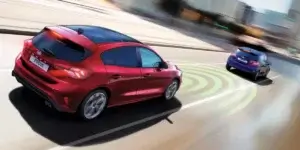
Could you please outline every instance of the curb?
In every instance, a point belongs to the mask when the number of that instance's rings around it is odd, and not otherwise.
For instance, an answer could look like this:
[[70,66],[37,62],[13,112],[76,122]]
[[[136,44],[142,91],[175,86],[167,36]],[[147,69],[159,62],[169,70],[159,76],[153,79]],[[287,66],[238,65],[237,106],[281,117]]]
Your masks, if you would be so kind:
[[8,34],[19,35],[34,36],[37,34],[38,34],[38,32],[32,31],[17,30],[7,29],[0,29],[0,33],[3,34]]
[[[185,45],[179,45],[164,43],[159,43],[152,41],[143,41],[143,43],[144,43],[151,46],[153,46],[168,47],[179,48],[193,50],[211,51],[212,52],[229,53],[231,52],[226,50],[222,51],[218,50],[209,49],[198,47],[189,46]],[[19,30],[9,29],[0,29],[0,35],[1,33],[4,34],[21,35],[31,36],[35,36],[38,32],[32,31]],[[276,54],[275,58],[276,57],[287,61],[289,61],[295,64],[300,65],[299,59],[291,57],[285,55],[271,50],[270,52]]]
[[[178,48],[194,50],[210,51],[217,52],[226,53],[230,53],[227,51],[217,50],[204,48],[193,46],[183,45],[179,45],[168,43],[160,43],[152,41],[145,41],[141,40],[143,43],[152,46],[169,47]],[[40,32],[30,31],[21,30],[7,29],[0,29],[0,33],[3,34],[21,35],[30,36],[34,36]]]

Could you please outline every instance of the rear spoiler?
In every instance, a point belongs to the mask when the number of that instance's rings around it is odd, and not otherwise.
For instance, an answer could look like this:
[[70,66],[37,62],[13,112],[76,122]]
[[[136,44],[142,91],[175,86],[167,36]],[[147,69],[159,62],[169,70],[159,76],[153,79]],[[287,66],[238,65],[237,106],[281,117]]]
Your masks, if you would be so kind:
[[259,56],[254,53],[250,51],[252,50],[247,51],[249,50],[245,50],[241,48],[239,48],[237,49],[246,53],[248,53],[255,56]]

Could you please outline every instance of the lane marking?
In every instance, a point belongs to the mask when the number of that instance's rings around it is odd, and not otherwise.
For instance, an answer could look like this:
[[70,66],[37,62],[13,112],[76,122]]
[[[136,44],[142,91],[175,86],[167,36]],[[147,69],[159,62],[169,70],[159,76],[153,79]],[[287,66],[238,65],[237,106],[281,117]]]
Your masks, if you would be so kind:
[[199,63],[193,62],[195,63],[191,62],[180,62],[178,63],[174,62],[174,64],[180,66],[180,65],[185,66],[185,65],[190,66],[202,66],[200,65],[205,66],[209,66],[214,65],[212,66],[219,65],[224,65],[227,63]]
[[246,107],[253,101],[256,96],[257,92],[257,88],[254,88],[254,89],[250,91],[249,95],[245,98],[245,100],[238,104],[234,108],[229,111],[227,115],[229,116],[234,114],[238,112]]
[[[71,148],[74,146],[93,140],[101,137],[107,135],[132,127],[146,122],[172,113],[177,111],[177,109],[172,109],[159,114],[148,117],[131,123],[108,130],[90,136],[74,141],[62,146],[58,146],[48,149],[49,150],[63,150]],[[230,94],[256,86],[258,85],[254,83],[250,83],[250,84],[231,90],[226,91],[221,93],[221,94],[216,95],[206,98],[196,101],[185,105],[177,112],[182,111],[195,106],[209,102]],[[280,75],[279,75],[268,78],[273,80],[280,77]],[[266,80],[263,80],[259,82],[263,82]]]

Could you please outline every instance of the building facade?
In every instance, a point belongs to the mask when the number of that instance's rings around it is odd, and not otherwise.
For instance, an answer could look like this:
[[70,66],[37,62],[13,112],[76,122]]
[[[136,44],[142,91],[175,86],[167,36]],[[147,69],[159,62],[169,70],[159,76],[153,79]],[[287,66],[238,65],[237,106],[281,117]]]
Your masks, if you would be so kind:
[[238,0],[186,0],[186,2],[195,8],[198,9],[211,12],[216,13],[223,15],[227,19],[231,20],[235,20],[236,18],[236,10],[238,6],[239,2]]
[[289,18],[293,20],[294,24],[293,24],[291,32],[292,32],[292,46],[293,44],[296,48],[300,49],[300,0],[293,0],[290,8],[288,14]]

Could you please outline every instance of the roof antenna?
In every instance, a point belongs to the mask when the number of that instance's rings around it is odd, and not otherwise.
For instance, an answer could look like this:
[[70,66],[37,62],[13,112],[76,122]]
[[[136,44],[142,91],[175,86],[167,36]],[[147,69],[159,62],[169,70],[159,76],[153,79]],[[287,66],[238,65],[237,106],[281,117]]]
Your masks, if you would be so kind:
[[85,31],[81,28],[79,28],[78,27],[77,32],[79,35],[83,33]]

